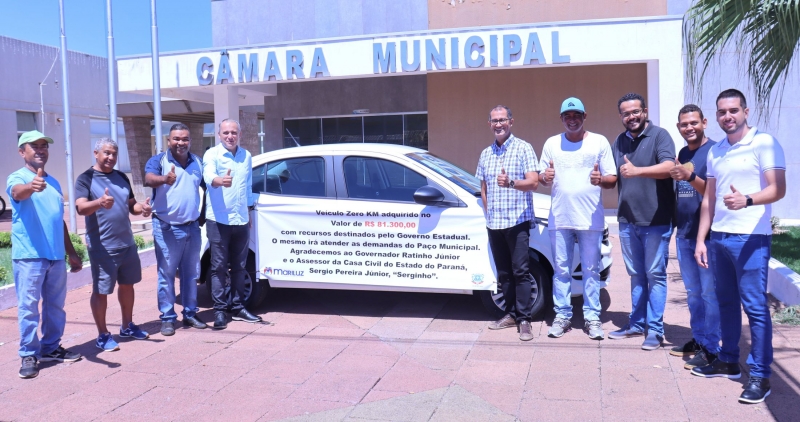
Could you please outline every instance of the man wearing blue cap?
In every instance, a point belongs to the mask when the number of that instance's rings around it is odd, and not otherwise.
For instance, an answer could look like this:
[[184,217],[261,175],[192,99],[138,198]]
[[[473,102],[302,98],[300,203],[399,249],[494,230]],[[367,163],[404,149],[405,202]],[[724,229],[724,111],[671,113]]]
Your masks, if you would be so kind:
[[583,103],[578,98],[570,97],[562,102],[560,117],[566,131],[548,139],[543,148],[539,168],[545,170],[539,173],[539,182],[545,186],[552,186],[551,194],[552,200],[548,222],[554,266],[553,298],[556,317],[548,333],[549,337],[559,338],[571,329],[572,308],[571,301],[572,263],[575,242],[579,245],[584,295],[584,330],[591,339],[602,340],[604,335],[600,318],[600,296],[601,243],[604,226],[604,213],[601,197],[602,188],[614,188],[617,179],[613,156],[608,140],[602,135],[585,131],[584,124],[587,116]]
[[[18,142],[19,153],[26,165],[8,176],[6,193],[9,197],[12,210],[12,262],[18,305],[18,321],[20,333],[20,343],[19,354],[22,360],[19,376],[23,378],[33,378],[39,374],[38,361],[70,362],[79,360],[81,355],[63,348],[60,344],[66,321],[64,307],[66,296],[66,278],[65,251],[68,256],[71,272],[81,271],[82,264],[69,239],[67,228],[63,220],[63,196],[59,183],[43,170],[49,158],[49,144],[53,143],[52,139],[37,131],[23,133]],[[40,324],[42,334],[41,343],[37,334]],[[39,308],[40,298],[42,303],[41,322]]]

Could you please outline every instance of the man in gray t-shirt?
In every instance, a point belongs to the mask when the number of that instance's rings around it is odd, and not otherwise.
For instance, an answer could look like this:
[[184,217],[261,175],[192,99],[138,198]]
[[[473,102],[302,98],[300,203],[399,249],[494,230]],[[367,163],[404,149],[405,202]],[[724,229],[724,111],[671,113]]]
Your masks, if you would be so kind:
[[79,176],[76,182],[76,207],[78,214],[85,216],[86,228],[86,239],[92,271],[93,289],[90,304],[99,335],[96,342],[97,347],[105,351],[114,351],[120,348],[106,327],[107,295],[113,293],[115,284],[119,284],[118,296],[122,314],[122,325],[119,337],[131,337],[137,339],[146,339],[150,335],[132,322],[132,311],[135,297],[133,285],[141,280],[141,266],[129,219],[128,214],[149,216],[152,210],[148,200],[144,203],[137,203],[133,195],[131,185],[126,175],[114,169],[117,160],[118,146],[112,139],[101,138],[95,146],[95,165]]

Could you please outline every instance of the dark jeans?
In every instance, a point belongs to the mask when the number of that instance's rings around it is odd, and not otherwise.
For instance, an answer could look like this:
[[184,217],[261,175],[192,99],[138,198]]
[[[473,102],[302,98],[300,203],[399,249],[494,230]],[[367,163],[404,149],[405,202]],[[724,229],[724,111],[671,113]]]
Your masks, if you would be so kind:
[[[247,295],[246,286],[246,271],[245,266],[248,253],[249,235],[249,225],[224,225],[208,219],[206,228],[211,254],[211,274],[212,292],[215,312],[230,310],[232,313],[237,313],[244,308],[244,301]],[[227,281],[230,268],[230,285]]]
[[771,236],[760,234],[735,234],[720,232],[712,232],[711,237],[709,258],[716,282],[716,293],[719,305],[721,338],[722,344],[718,357],[722,362],[735,363],[740,359],[740,343],[742,327],[741,308],[748,317],[750,331],[751,349],[747,359],[751,376],[769,378],[771,374],[770,366],[773,361],[772,324],[766,291],[768,278],[768,264],[771,253]]
[[517,322],[526,321],[531,321],[532,317],[531,313],[533,304],[531,293],[533,278],[529,272],[529,239],[530,221],[509,228],[495,230],[487,228],[489,240],[496,269],[498,281],[505,300],[505,311],[513,316]]

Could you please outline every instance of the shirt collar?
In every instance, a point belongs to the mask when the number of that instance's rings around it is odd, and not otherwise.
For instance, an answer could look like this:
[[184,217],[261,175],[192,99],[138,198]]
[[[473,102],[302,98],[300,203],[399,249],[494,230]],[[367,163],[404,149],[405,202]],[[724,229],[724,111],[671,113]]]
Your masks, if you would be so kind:
[[492,148],[495,153],[498,154],[508,149],[510,144],[515,140],[515,136],[512,134],[510,134],[509,138],[504,142],[502,146],[498,146],[496,140],[492,142]]
[[236,153],[235,154],[231,153],[221,142],[217,144],[218,149],[219,148],[222,155],[229,154],[234,158],[242,153],[243,153],[243,148],[241,145],[237,145]]
[[649,136],[649,132],[652,125],[652,123],[650,120],[646,120],[646,127],[638,137],[633,137],[629,131],[624,132],[628,138],[634,140],[638,140],[643,138],[647,136]]
[[[168,161],[172,163],[174,163],[180,165],[180,163],[174,157],[171,153],[171,149],[167,149],[166,152]],[[188,167],[188,165],[194,161],[193,155],[190,151],[188,154],[188,158],[186,167]]]

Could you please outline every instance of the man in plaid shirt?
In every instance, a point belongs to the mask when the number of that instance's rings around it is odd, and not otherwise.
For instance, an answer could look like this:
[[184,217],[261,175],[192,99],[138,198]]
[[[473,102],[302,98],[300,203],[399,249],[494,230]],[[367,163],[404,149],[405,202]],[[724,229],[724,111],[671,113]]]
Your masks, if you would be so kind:
[[488,235],[497,273],[497,277],[505,299],[506,315],[490,325],[489,329],[501,329],[517,326],[521,341],[532,340],[531,324],[533,303],[531,293],[533,280],[528,268],[529,229],[532,217],[532,191],[538,187],[538,177],[537,158],[531,145],[510,133],[513,122],[511,109],[499,104],[490,111],[489,125],[495,137],[495,141],[481,153],[475,177],[481,180],[481,193],[487,224]]

